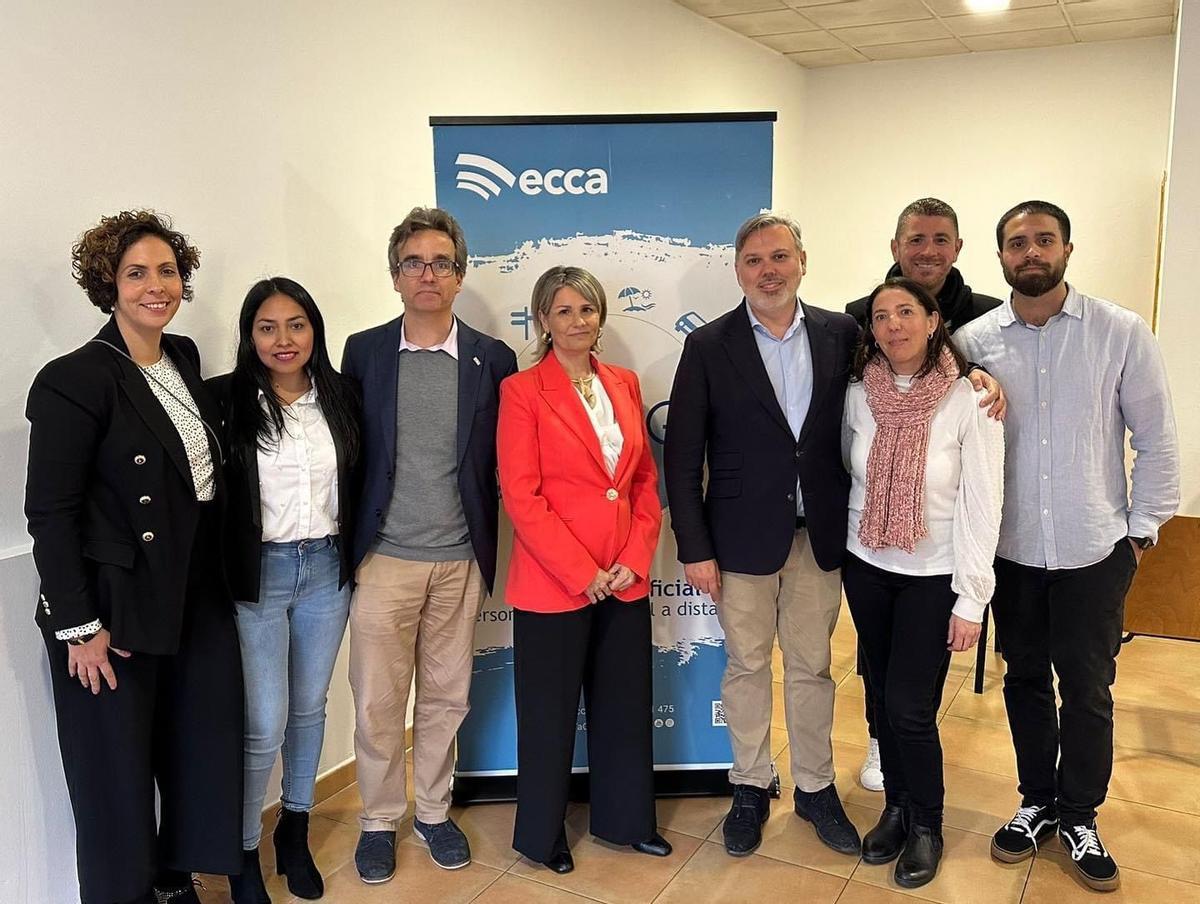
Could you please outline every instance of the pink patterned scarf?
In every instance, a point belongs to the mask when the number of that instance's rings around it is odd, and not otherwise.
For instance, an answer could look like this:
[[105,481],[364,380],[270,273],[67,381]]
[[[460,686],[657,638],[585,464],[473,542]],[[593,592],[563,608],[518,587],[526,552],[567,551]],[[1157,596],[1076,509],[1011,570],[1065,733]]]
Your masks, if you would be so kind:
[[877,426],[867,462],[866,496],[858,533],[859,541],[868,549],[896,547],[911,553],[926,531],[924,516],[924,490],[930,423],[935,410],[959,375],[949,350],[943,349],[938,366],[922,377],[912,379],[909,392],[901,392],[895,384],[890,367],[882,354],[877,353],[865,366],[863,378],[868,406]]

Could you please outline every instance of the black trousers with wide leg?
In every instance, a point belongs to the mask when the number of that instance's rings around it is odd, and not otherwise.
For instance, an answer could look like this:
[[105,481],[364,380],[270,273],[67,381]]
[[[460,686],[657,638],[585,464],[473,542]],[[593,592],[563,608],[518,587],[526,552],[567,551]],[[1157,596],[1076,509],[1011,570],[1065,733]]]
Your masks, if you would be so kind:
[[[128,659],[109,654],[118,685],[114,692],[106,684],[97,696],[67,674],[67,643],[45,635],[62,760],[76,825],[77,864],[82,904],[106,904],[136,900],[150,891],[159,869],[231,875],[241,870],[242,751],[244,712],[241,662],[232,606],[220,581],[215,504],[208,503],[202,517],[192,555],[179,652],[169,656],[135,653]],[[155,786],[162,803],[156,825]]]
[[513,848],[532,860],[542,863],[567,848],[564,826],[581,689],[586,706],[590,791],[590,830],[594,836],[614,844],[632,844],[650,839],[656,829],[654,794],[651,708],[651,619],[647,597],[628,604],[610,596],[595,605],[565,613],[514,612],[515,683],[518,735],[518,789]]

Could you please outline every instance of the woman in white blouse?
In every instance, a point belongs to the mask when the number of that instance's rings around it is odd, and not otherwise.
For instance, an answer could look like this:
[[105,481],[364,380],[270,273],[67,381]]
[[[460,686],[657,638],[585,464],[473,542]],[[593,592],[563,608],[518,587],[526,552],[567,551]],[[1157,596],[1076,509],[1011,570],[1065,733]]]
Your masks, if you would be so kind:
[[935,876],[942,850],[943,772],[936,718],[951,653],[970,649],[978,639],[983,611],[994,590],[993,560],[998,538],[1003,486],[1003,427],[988,417],[965,374],[966,362],[951,342],[935,300],[918,284],[903,277],[888,279],[868,296],[868,324],[857,354],[846,399],[843,429],[843,454],[852,478],[844,584],[875,697],[886,804],[877,826],[863,839],[863,861],[877,865],[896,859],[895,880],[909,889],[926,884]]
[[581,688],[586,701],[591,833],[597,837],[655,856],[668,856],[672,847],[656,830],[652,757],[649,568],[658,541],[662,512],[638,379],[632,371],[602,362],[595,356],[606,315],[605,292],[592,273],[577,267],[552,267],[537,280],[531,302],[540,330],[537,365],[506,378],[502,384],[497,443],[502,499],[515,531],[505,593],[513,618],[518,760],[517,809],[513,848],[560,874],[574,869],[564,828]]
[[245,298],[239,319],[239,338],[235,371],[208,381],[220,404],[229,453],[228,480],[230,491],[224,534],[227,571],[234,596],[245,678],[246,710],[244,762],[243,869],[230,883],[235,904],[267,904],[269,900],[261,875],[258,851],[266,786],[277,755],[283,750],[282,806],[273,837],[277,872],[286,875],[289,892],[305,899],[321,898],[324,883],[308,848],[308,817],[323,738],[327,692],[346,626],[350,602],[349,541],[344,526],[350,525],[351,479],[360,444],[357,388],[333,369],[327,353],[323,318],[313,299],[300,284],[281,276],[255,283]]

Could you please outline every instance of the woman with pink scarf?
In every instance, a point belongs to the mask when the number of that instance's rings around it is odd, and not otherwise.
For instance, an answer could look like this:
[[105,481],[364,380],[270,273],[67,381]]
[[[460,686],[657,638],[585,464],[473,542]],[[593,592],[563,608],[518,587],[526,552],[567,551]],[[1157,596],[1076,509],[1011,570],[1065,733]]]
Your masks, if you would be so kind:
[[863,861],[876,865],[896,860],[895,881],[906,889],[924,885],[935,876],[942,852],[943,768],[936,719],[951,653],[969,650],[978,639],[983,611],[994,590],[993,563],[1001,515],[1004,446],[1002,423],[988,417],[966,375],[966,362],[951,342],[936,301],[917,282],[893,277],[868,296],[868,330],[862,337],[847,392],[843,428],[843,455],[852,478],[844,587],[865,657],[873,691],[887,803],[876,827],[863,838]]

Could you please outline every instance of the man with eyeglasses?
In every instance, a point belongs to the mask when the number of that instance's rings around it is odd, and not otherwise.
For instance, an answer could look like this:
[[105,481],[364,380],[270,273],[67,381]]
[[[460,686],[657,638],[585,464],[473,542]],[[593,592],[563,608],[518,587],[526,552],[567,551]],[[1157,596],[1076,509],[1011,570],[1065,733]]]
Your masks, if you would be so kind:
[[454,316],[452,307],[466,273],[467,249],[462,229],[449,212],[417,206],[392,232],[387,250],[393,286],[404,302],[403,316],[347,339],[342,372],[360,382],[364,399],[362,481],[352,536],[356,585],[350,615],[350,677],[356,712],[355,744],[357,779],[363,803],[355,862],[364,883],[385,883],[395,872],[395,826],[406,814],[405,721],[410,687],[416,674],[413,737],[414,830],[438,866],[452,870],[470,863],[469,841],[448,815],[456,733],[467,712],[476,616],[495,578],[498,513],[495,439],[500,381],[517,370],[514,352],[503,342],[475,330]]

